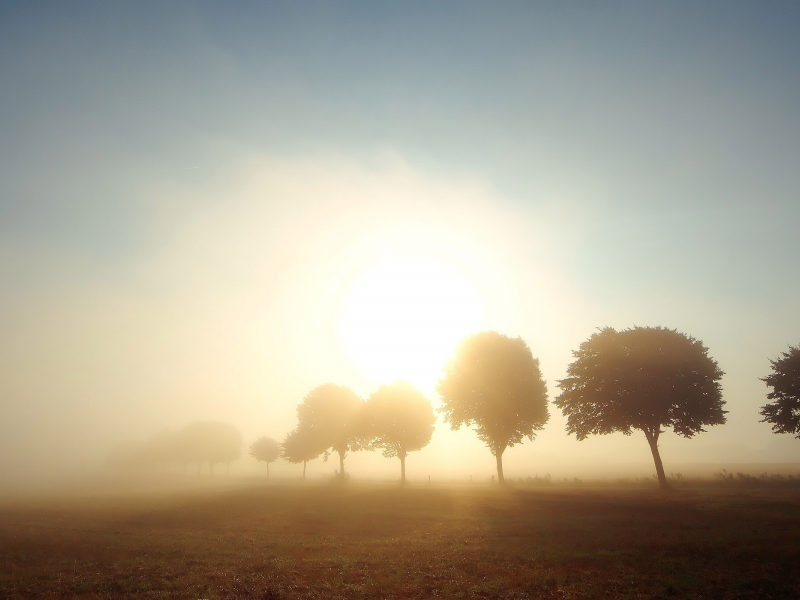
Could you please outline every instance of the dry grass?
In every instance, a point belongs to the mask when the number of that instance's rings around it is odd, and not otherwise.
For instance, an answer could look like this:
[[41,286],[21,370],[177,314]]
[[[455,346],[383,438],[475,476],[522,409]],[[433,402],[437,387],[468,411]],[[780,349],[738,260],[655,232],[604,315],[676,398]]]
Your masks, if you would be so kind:
[[507,490],[485,487],[397,487],[368,485],[279,485],[154,496],[66,500],[0,507],[0,597],[93,597],[266,598],[800,598],[800,493],[792,490],[683,490],[667,495],[641,490],[585,489]]

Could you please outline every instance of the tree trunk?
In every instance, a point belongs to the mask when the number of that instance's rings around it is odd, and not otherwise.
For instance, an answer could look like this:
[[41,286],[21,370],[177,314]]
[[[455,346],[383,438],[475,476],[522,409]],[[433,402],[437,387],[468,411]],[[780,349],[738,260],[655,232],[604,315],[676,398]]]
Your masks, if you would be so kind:
[[339,456],[340,460],[340,469],[339,476],[343,481],[345,477],[344,463],[345,451],[338,451]]
[[302,477],[304,481],[306,477],[306,466],[307,462],[305,459],[303,462],[303,475]]
[[500,485],[504,485],[505,483],[503,471],[502,459],[502,455],[505,449],[505,447],[501,449],[495,451],[497,469],[498,481]]
[[660,455],[658,449],[658,439],[660,432],[658,428],[653,432],[646,430],[644,432],[650,446],[654,461],[659,484],[660,487],[663,491],[669,489]]
[[399,456],[401,463],[401,485],[405,484],[406,477],[405,476],[405,464],[406,454],[404,451],[399,454]]

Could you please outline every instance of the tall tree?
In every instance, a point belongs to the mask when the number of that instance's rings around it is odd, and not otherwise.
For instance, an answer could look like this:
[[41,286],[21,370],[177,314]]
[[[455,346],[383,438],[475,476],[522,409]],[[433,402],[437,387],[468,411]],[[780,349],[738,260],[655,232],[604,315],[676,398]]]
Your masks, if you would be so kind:
[[367,413],[368,431],[372,446],[383,450],[383,455],[388,458],[399,457],[401,465],[401,483],[405,483],[405,462],[408,453],[422,449],[429,443],[434,429],[435,417],[430,401],[419,391],[410,384],[403,381],[397,381],[390,385],[384,385],[371,395],[367,403]]
[[320,448],[310,429],[307,428],[303,429],[297,428],[289,433],[286,437],[282,445],[282,457],[288,462],[296,464],[302,462],[303,464],[303,479],[305,479],[307,462],[316,458],[325,451],[326,448]]
[[326,450],[330,449],[339,455],[340,463],[339,476],[343,481],[345,477],[344,462],[347,452],[361,449],[365,444],[363,426],[363,413],[365,402],[350,389],[346,387],[328,383],[313,389],[298,407],[298,427],[312,437],[315,446]]
[[789,346],[789,352],[782,352],[780,358],[770,361],[773,373],[762,379],[773,390],[766,395],[768,399],[773,401],[762,407],[760,413],[764,418],[761,422],[771,423],[773,432],[778,433],[791,433],[800,439],[800,346],[796,347]]
[[522,442],[525,437],[533,440],[537,431],[541,430],[549,417],[546,384],[542,377],[538,361],[521,338],[510,338],[495,332],[482,332],[467,337],[459,343],[454,356],[445,366],[444,375],[436,387],[443,403],[441,410],[452,429],[457,430],[463,425],[474,425],[478,436],[489,448],[496,458],[498,481],[504,483],[502,456],[506,448]]
[[279,445],[273,438],[262,436],[252,443],[249,448],[249,452],[250,456],[260,462],[266,462],[267,468],[267,479],[270,478],[269,467],[270,463],[275,461],[281,457],[281,450]]
[[659,327],[636,327],[618,332],[612,328],[604,328],[594,334],[572,353],[576,360],[568,366],[568,377],[557,384],[563,391],[554,402],[568,419],[566,430],[581,440],[592,434],[608,434],[617,431],[629,436],[634,428],[643,432],[651,449],[660,486],[664,489],[668,487],[658,447],[658,441],[663,427],[672,427],[674,432],[688,438],[704,430],[702,426],[724,424],[725,418],[724,403],[719,382],[724,373],[707,353],[708,349],[698,340],[677,331]]

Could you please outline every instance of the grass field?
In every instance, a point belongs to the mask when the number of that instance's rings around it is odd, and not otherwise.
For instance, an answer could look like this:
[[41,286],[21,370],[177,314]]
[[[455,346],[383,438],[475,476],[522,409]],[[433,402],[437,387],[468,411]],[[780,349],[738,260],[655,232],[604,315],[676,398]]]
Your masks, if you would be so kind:
[[638,489],[502,489],[487,486],[411,487],[353,484],[263,485],[241,488],[7,503],[0,507],[0,593],[3,597],[286,598],[800,598],[800,492],[796,490],[682,490],[668,494]]

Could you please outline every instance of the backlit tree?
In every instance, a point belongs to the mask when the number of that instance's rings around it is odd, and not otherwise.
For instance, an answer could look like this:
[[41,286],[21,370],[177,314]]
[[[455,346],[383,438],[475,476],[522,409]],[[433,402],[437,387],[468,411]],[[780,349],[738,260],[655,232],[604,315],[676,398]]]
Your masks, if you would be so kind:
[[305,479],[307,462],[316,458],[323,453],[326,448],[319,447],[319,443],[314,439],[313,432],[308,428],[303,429],[297,428],[289,433],[286,437],[282,445],[282,457],[288,462],[296,464],[303,462],[303,479]]
[[454,356],[445,366],[444,375],[436,387],[443,403],[442,410],[446,421],[455,431],[463,425],[474,425],[479,438],[485,443],[496,458],[498,481],[504,483],[502,456],[504,451],[527,438],[533,440],[537,431],[541,430],[549,417],[546,384],[542,377],[538,361],[521,338],[510,338],[495,332],[482,332],[467,337],[459,343]]
[[249,453],[251,457],[260,462],[265,462],[267,466],[267,477],[269,480],[269,467],[270,463],[275,461],[281,457],[281,450],[279,445],[273,438],[261,436],[249,446]]
[[568,366],[568,377],[558,383],[562,391],[555,403],[567,418],[567,430],[581,440],[589,435],[619,432],[629,436],[634,428],[643,432],[651,449],[660,487],[668,487],[657,443],[664,427],[671,427],[675,433],[690,439],[705,426],[725,423],[724,403],[719,382],[724,373],[707,353],[708,349],[698,340],[676,331],[660,327],[635,327],[618,332],[612,328],[605,328],[594,334],[572,353],[576,360]]
[[434,429],[435,417],[430,401],[419,391],[410,384],[403,381],[397,381],[390,385],[384,385],[371,395],[367,403],[367,429],[372,447],[381,448],[385,457],[399,457],[401,466],[401,483],[405,483],[405,461],[408,453],[422,449],[429,443]]
[[344,461],[347,452],[361,449],[365,445],[364,418],[363,411],[366,403],[347,387],[329,383],[314,388],[298,407],[298,429],[312,438],[315,447],[336,452],[339,456],[340,462],[339,477],[345,479]]

